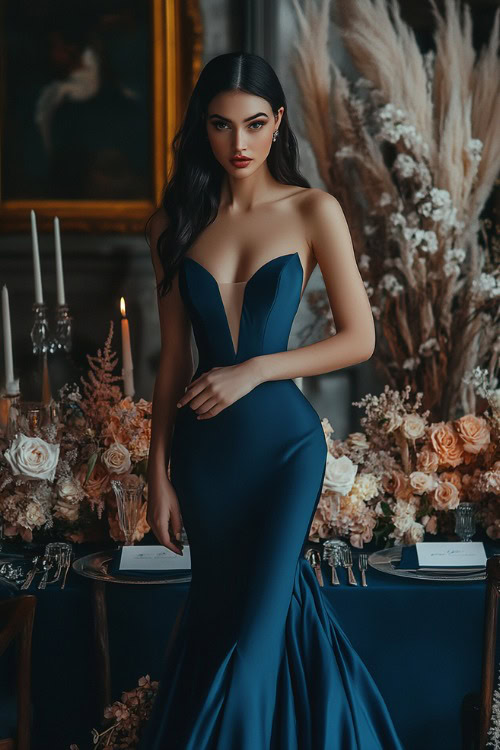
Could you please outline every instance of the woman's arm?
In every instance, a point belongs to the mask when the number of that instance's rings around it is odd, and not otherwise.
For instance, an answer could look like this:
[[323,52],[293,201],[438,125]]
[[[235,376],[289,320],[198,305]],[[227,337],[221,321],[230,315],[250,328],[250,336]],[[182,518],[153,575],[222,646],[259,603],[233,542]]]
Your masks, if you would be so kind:
[[[152,410],[152,429],[148,465],[148,478],[157,478],[165,476],[170,454],[172,432],[177,411],[176,403],[185,390],[193,373],[193,362],[191,348],[191,323],[179,291],[178,274],[172,279],[172,287],[164,297],[157,296],[161,334],[161,354],[154,387]],[[156,248],[159,236],[166,226],[164,213],[161,208],[151,221],[150,240],[151,255],[157,282],[163,278],[163,268]]]
[[375,345],[375,328],[369,300],[356,262],[350,234],[344,214],[338,200],[323,190],[313,190],[306,206],[311,244],[323,276],[335,323],[336,334],[322,341],[288,351],[256,356],[243,363],[252,368],[258,382],[316,375],[331,372],[369,359],[373,353]]

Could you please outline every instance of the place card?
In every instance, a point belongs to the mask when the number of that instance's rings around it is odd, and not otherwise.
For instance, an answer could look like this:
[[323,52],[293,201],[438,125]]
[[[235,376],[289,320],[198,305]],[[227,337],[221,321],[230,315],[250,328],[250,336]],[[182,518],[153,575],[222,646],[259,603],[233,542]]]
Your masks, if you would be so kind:
[[191,569],[191,558],[189,545],[184,544],[182,556],[161,545],[127,545],[122,547],[119,569],[121,571],[134,571],[138,572],[155,571],[165,571],[165,572]]
[[487,559],[483,542],[420,542],[415,545],[417,554],[419,569],[428,568],[485,568]]

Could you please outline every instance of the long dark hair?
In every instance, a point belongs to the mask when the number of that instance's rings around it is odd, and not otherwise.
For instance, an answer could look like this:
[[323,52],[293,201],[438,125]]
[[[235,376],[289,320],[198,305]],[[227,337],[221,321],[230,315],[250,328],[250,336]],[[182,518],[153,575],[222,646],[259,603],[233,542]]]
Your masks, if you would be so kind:
[[[289,125],[285,95],[276,73],[266,60],[254,53],[232,52],[215,56],[203,68],[192,93],[181,125],[172,142],[173,156],[173,169],[164,189],[161,204],[167,219],[168,225],[158,238],[157,249],[164,272],[164,277],[156,286],[161,297],[169,291],[172,279],[183,256],[198,236],[217,216],[223,179],[226,172],[213,155],[206,131],[206,120],[208,105],[215,96],[224,91],[238,90],[267,99],[275,116],[280,107],[284,107],[277,140],[272,145],[267,161],[270,173],[280,183],[311,188],[309,183],[298,171],[298,147],[297,140]],[[151,217],[146,224],[146,237],[149,222]]]

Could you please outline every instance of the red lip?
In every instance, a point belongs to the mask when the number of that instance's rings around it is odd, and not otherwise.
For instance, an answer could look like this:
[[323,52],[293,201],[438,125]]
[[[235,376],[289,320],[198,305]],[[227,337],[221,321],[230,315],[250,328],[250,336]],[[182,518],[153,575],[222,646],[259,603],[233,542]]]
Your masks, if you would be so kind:
[[232,159],[230,160],[233,165],[238,168],[243,168],[247,166],[253,160],[249,159],[245,158],[246,159]]
[[252,160],[248,157],[235,157],[230,160],[233,162],[245,162],[250,161]]

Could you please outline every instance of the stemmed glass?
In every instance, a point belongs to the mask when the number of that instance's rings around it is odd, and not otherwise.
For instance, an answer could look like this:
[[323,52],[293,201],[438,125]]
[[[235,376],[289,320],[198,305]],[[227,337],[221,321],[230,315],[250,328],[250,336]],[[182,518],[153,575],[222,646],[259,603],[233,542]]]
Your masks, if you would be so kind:
[[455,510],[455,532],[463,542],[470,542],[476,530],[475,515],[476,509],[475,504],[466,502],[461,502]]
[[143,504],[143,493],[145,486],[145,482],[136,475],[128,475],[122,479],[112,479],[111,484],[116,497],[118,514],[118,521],[125,538],[125,545],[133,545],[132,539],[140,516],[140,512]]

